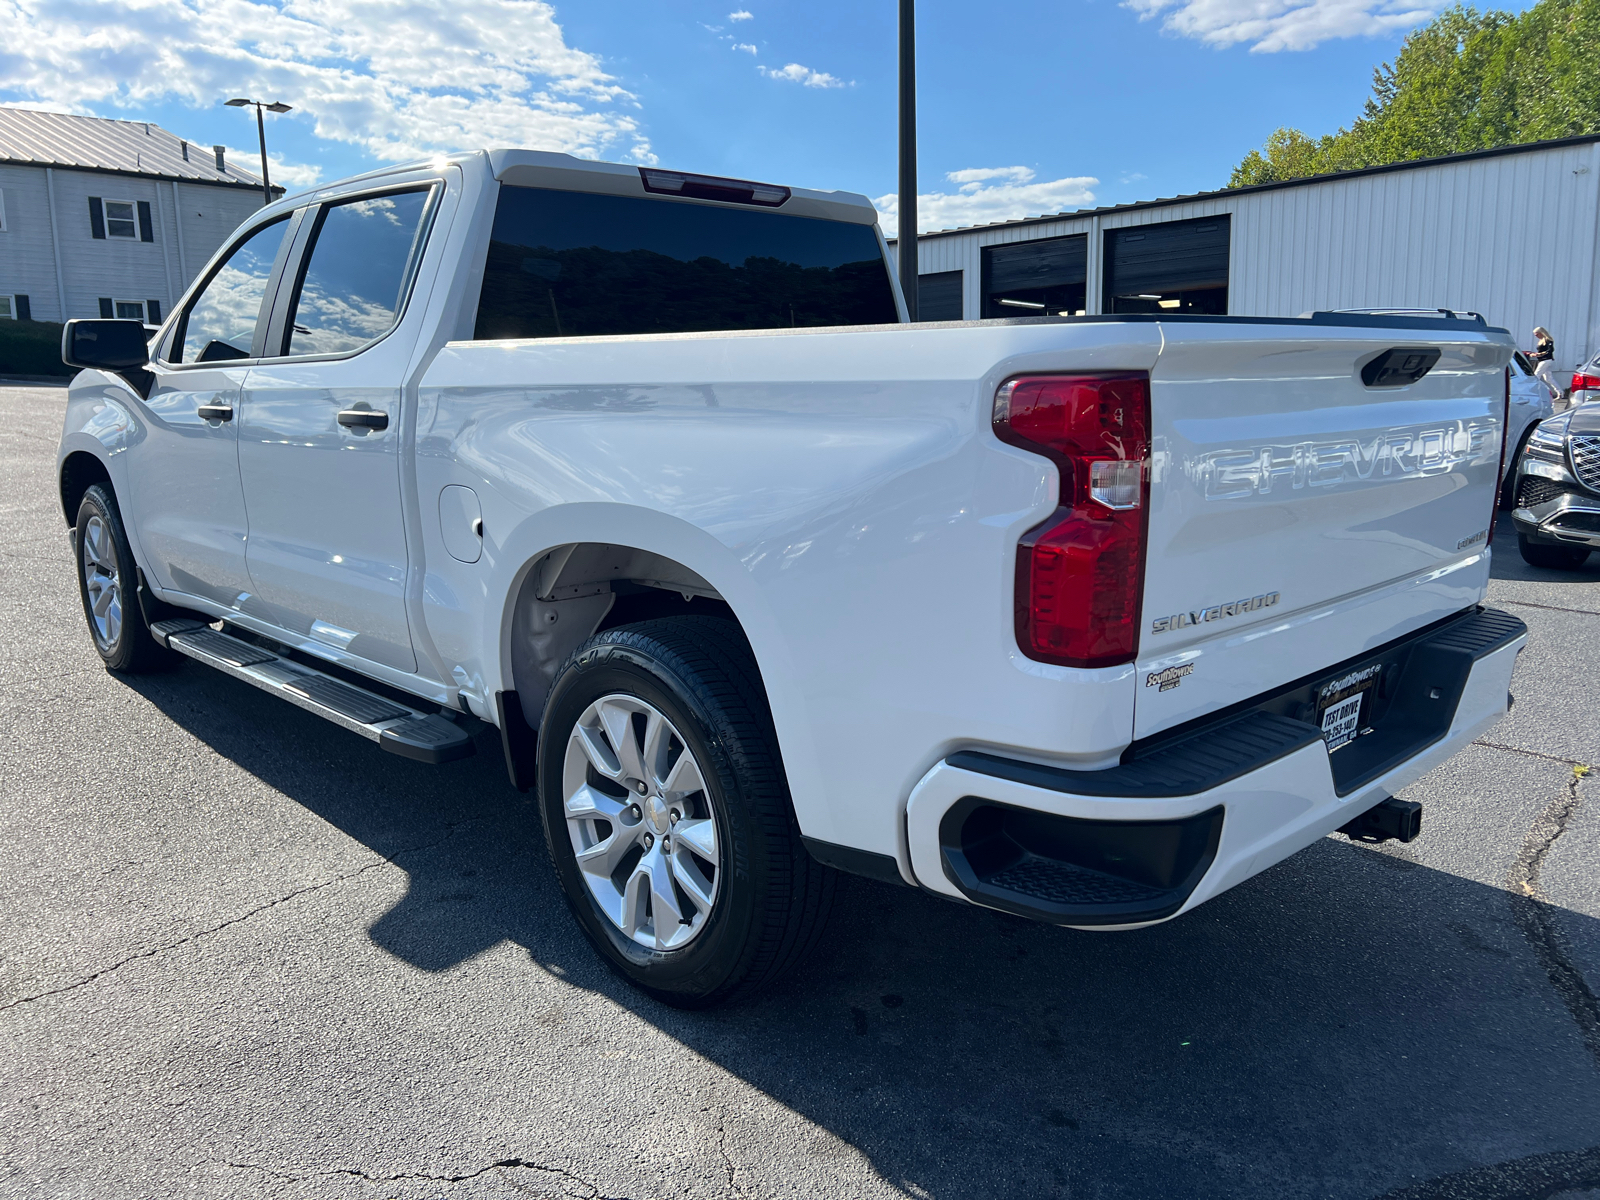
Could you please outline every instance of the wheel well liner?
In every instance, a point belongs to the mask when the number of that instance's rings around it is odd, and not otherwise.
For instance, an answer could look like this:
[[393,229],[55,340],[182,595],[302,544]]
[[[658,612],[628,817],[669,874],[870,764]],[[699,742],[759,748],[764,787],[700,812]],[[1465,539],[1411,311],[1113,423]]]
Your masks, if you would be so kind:
[[732,608],[702,576],[678,562],[652,552],[604,543],[573,543],[551,548],[528,566],[507,610],[510,690],[502,695],[514,697],[515,721],[501,708],[502,730],[514,784],[531,772],[524,760],[530,750],[516,743],[535,737],[546,698],[558,671],[577,646],[594,634],[615,627],[668,616],[705,615],[728,620],[743,629]]
[[75,451],[67,456],[60,469],[59,488],[64,516],[69,527],[75,526],[77,519],[77,511],[88,488],[98,483],[111,484],[109,472],[102,461],[94,455],[85,451]]

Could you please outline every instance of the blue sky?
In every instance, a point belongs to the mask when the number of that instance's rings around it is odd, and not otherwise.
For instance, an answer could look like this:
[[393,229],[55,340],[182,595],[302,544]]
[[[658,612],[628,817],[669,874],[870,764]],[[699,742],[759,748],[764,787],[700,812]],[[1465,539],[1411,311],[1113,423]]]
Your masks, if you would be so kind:
[[[452,0],[448,5],[409,0],[152,0],[137,10],[91,0],[0,0],[0,103],[153,120],[183,136],[255,155],[252,118],[219,102],[243,92],[297,106],[268,127],[278,181],[304,185],[444,148],[511,144],[869,194],[890,214],[896,182],[895,1],[703,0]],[[918,10],[921,225],[933,228],[1209,189],[1224,184],[1232,165],[1280,124],[1328,133],[1360,112],[1376,63],[1393,57],[1406,30],[1430,16],[1429,0],[1018,0],[992,9],[948,0],[922,0]]]

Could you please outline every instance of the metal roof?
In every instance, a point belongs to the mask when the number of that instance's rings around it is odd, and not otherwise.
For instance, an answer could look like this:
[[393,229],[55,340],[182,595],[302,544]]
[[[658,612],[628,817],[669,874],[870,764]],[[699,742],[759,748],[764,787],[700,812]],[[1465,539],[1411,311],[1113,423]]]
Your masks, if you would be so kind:
[[[1407,161],[1266,183],[1206,191],[1147,201],[1125,203],[919,233],[916,240],[954,236],[989,229],[1029,226],[1108,213],[1157,208],[1203,200],[1313,185],[1365,176],[1552,149],[1600,142],[1600,134],[1589,134]],[[887,238],[891,245],[897,239]]]
[[[188,142],[188,156],[184,157],[184,140],[151,122],[99,118],[0,106],[0,162],[182,180],[221,186],[261,188],[261,178],[229,161],[224,171],[217,171],[212,147]],[[274,185],[273,192],[280,195],[284,189]]]

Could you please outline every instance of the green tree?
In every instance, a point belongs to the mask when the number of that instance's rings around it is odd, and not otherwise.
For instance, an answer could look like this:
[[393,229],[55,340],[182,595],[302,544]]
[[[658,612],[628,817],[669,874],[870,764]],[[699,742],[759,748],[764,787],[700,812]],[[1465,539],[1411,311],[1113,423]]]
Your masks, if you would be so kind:
[[1519,15],[1454,6],[1408,36],[1393,63],[1384,63],[1374,70],[1373,90],[1360,117],[1337,133],[1314,139],[1297,129],[1279,128],[1262,149],[1249,152],[1232,172],[1229,187],[1240,186],[1600,131],[1600,71],[1596,71],[1596,46],[1600,44],[1600,0],[1543,0]]

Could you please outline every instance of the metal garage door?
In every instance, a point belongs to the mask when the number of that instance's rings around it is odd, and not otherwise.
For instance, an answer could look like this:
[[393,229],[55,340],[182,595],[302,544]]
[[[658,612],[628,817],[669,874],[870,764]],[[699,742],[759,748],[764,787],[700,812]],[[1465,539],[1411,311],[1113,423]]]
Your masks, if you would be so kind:
[[963,319],[963,270],[919,275],[918,300],[918,321],[957,321]]
[[1087,235],[1079,235],[984,247],[982,253],[984,288],[984,318],[1081,313],[1085,307],[1087,268]]
[[1230,234],[1230,217],[1224,216],[1142,225],[1105,231],[1104,311],[1108,313],[1153,312],[1191,312],[1224,314],[1228,311],[1227,300]]

